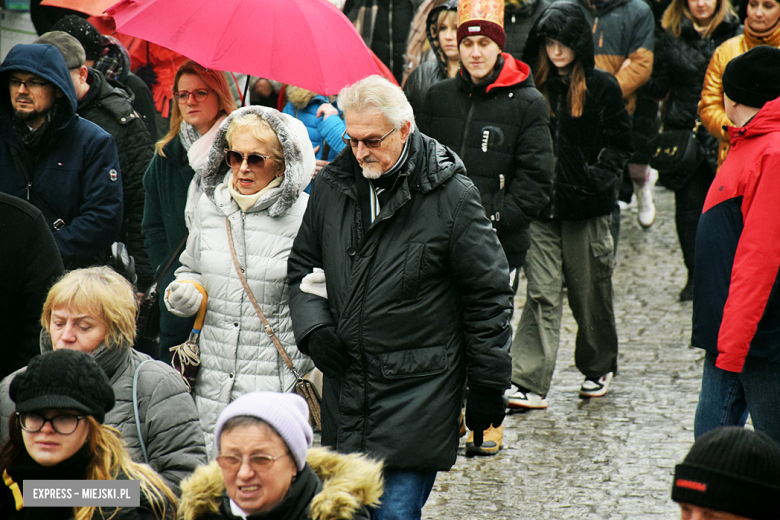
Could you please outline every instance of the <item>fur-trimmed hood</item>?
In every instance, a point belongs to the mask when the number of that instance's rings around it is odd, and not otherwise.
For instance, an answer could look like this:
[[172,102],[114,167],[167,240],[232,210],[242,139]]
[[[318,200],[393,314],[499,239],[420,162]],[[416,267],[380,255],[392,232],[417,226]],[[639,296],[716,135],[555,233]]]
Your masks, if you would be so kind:
[[[323,490],[315,495],[311,503],[311,516],[312,520],[341,519],[350,520],[362,506],[377,506],[383,492],[382,473],[382,464],[359,454],[339,454],[324,448],[311,448],[307,455],[307,463],[323,482]],[[208,513],[218,513],[225,491],[224,481],[221,470],[215,460],[208,465],[199,467],[181,486],[182,493],[179,514],[179,520],[194,520]]]
[[215,188],[225,180],[225,174],[229,172],[229,168],[225,162],[224,150],[228,148],[226,133],[232,120],[239,115],[248,114],[255,114],[267,121],[276,133],[283,149],[285,162],[285,170],[282,183],[280,187],[281,193],[277,200],[267,209],[271,217],[278,217],[284,215],[311,181],[315,166],[315,155],[305,126],[298,120],[271,108],[260,106],[249,106],[238,109],[226,117],[219,127],[210,150],[208,162],[197,182],[197,192],[204,192],[213,203]]

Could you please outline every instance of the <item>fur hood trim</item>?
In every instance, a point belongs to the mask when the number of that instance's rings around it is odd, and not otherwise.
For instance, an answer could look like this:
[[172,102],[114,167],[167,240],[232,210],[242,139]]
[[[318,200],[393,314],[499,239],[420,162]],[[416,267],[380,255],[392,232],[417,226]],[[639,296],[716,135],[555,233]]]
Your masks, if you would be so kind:
[[[361,506],[376,507],[383,492],[382,463],[359,454],[339,454],[324,448],[311,448],[307,455],[307,462],[317,475],[323,482],[323,490],[313,498],[311,505],[311,516],[313,520],[338,519],[350,520]],[[197,468],[194,473],[181,484],[182,495],[179,510],[179,520],[193,520],[207,513],[218,513],[225,489],[222,473],[216,461],[212,461],[209,465]]]
[[206,193],[209,199],[214,202],[214,192],[217,186],[225,180],[225,175],[229,170],[224,158],[224,151],[228,146],[226,138],[227,129],[234,118],[244,114],[256,114],[268,122],[277,135],[283,150],[285,162],[285,168],[279,199],[268,208],[270,217],[278,217],[284,215],[311,181],[315,166],[315,154],[305,126],[299,120],[271,108],[259,106],[249,106],[238,109],[224,119],[217,132],[210,150],[208,162],[197,182],[197,189]]

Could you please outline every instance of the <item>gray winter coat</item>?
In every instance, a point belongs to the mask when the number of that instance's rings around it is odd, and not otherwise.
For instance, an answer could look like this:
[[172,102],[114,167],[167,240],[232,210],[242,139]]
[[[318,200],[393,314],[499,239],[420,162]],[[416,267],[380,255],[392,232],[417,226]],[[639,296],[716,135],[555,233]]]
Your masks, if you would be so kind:
[[[186,248],[180,258],[182,265],[176,272],[176,281],[193,280],[203,285],[208,295],[208,307],[199,342],[201,363],[193,393],[210,455],[213,456],[213,432],[220,412],[231,402],[245,393],[256,391],[290,392],[296,379],[282,360],[249,299],[234,268],[227,236],[226,221],[230,222],[236,254],[248,283],[264,314],[300,373],[305,373],[314,368],[313,362],[296,348],[290,317],[287,260],[308,202],[308,195],[301,194],[311,178],[314,167],[314,154],[304,125],[294,118],[265,107],[251,106],[236,111],[223,122],[214,140],[208,164],[199,180],[203,193],[198,201]],[[245,213],[232,198],[224,180],[227,169],[223,153],[228,146],[225,135],[234,116],[244,113],[260,114],[277,131],[285,156],[285,169],[282,184],[261,196]]]
[[[193,472],[196,467],[207,463],[205,446],[195,406],[180,375],[167,364],[153,360],[143,365],[138,374],[137,393],[142,436],[145,442],[149,464],[175,493],[179,494],[179,483]],[[145,463],[138,434],[133,406],[132,382],[136,370],[141,363],[152,358],[131,348],[101,346],[93,352],[96,361],[107,375],[114,390],[116,404],[106,415],[104,423],[119,430],[127,445],[128,451],[135,462]],[[8,420],[16,407],[8,394],[10,383],[21,370],[0,381],[0,437],[4,441],[8,436]],[[52,351],[50,338],[44,332],[41,342],[41,352]]]

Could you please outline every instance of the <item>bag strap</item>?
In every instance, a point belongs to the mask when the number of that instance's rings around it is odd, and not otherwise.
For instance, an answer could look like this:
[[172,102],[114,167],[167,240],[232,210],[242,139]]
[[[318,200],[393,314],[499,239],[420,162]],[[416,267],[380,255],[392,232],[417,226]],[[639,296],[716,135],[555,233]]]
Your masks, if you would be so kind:
[[295,369],[294,365],[263,313],[247,282],[243,272],[238,262],[233,241],[232,231],[229,219],[226,216],[226,223],[228,239],[233,264],[243,287],[263,325],[266,333],[271,339],[286,365],[293,373],[296,378],[300,381],[301,377]]
[[133,408],[136,426],[141,449],[145,463],[149,465],[149,460],[142,432],[141,425],[137,392],[137,385],[139,373],[142,366],[148,362],[153,360],[147,359],[139,364],[134,373],[132,386],[133,402]]
[[172,255],[168,260],[156,278],[155,283],[158,286],[169,270],[174,262],[179,256],[183,250],[186,244],[188,238],[189,232],[188,230],[184,235],[183,239],[177,247],[175,251]]

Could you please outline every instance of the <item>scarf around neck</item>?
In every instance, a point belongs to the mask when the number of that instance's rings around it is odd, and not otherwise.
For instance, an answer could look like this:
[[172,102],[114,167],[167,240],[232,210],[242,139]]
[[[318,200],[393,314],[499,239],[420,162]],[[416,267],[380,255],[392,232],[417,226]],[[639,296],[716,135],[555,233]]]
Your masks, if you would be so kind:
[[282,176],[274,178],[267,186],[255,193],[246,195],[240,193],[234,186],[232,172],[230,176],[226,181],[231,197],[234,199],[241,209],[241,210],[245,212],[254,206],[263,195],[280,186],[283,180]]
[[182,121],[181,127],[179,135],[181,142],[187,153],[190,166],[195,172],[196,176],[200,176],[208,161],[209,153],[215,137],[223,120],[227,117],[223,115],[215,122],[206,134],[202,135],[189,123]]

